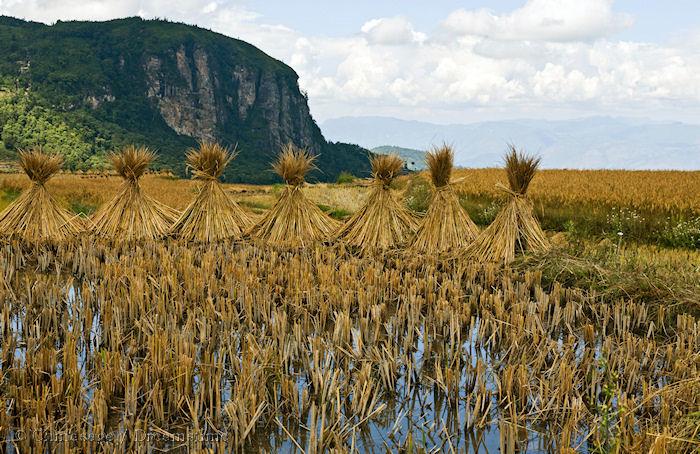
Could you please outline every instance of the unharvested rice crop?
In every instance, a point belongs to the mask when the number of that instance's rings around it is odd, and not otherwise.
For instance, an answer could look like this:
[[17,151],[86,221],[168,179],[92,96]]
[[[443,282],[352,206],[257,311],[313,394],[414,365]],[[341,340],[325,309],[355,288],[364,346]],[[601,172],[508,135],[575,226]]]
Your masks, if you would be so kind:
[[[557,205],[555,204],[573,205],[594,204],[608,206],[627,207],[639,210],[658,210],[671,213],[692,211],[700,214],[700,171],[641,171],[619,170],[553,170],[545,169],[538,172],[531,184],[528,193],[536,204]],[[504,197],[496,186],[502,179],[502,169],[455,169],[455,179],[459,181],[457,188],[462,193],[477,197]]]

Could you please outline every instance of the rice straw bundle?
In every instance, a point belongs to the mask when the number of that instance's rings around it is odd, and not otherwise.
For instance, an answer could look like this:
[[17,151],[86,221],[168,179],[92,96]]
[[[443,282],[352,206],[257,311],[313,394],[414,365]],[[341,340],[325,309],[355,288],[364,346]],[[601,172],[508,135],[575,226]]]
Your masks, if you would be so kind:
[[28,151],[19,151],[19,157],[20,165],[31,181],[31,186],[27,189],[0,214],[0,234],[11,237],[16,236],[28,242],[61,242],[77,235],[82,231],[82,225],[78,218],[62,208],[46,189],[45,184],[52,176],[60,170],[63,161],[60,156],[45,153],[39,148]]
[[394,178],[399,175],[403,167],[403,162],[397,155],[377,155],[371,159],[373,182],[373,186],[369,196],[363,207],[354,214],[340,230],[335,237],[352,247],[358,247],[363,254],[386,250],[403,245],[413,235],[417,227],[417,220],[409,210],[400,202],[396,200],[390,189],[390,185]]
[[118,194],[110,201],[102,206],[92,218],[94,235],[111,240],[122,240],[129,241],[155,239],[164,236],[178,217],[178,212],[143,193],[140,187],[139,180],[155,157],[154,153],[146,147],[127,146],[119,153],[112,153],[111,158],[113,167],[124,180]]
[[330,218],[317,206],[303,195],[302,188],[306,173],[314,167],[314,156],[304,149],[299,149],[288,143],[282,149],[277,160],[272,167],[285,181],[286,185],[278,201],[250,231],[250,235],[274,245],[288,247],[303,247],[314,242],[327,240],[336,227],[336,222]]
[[541,159],[519,153],[512,145],[505,159],[505,168],[507,173],[510,190],[499,183],[498,187],[508,193],[510,199],[494,220],[479,236],[467,250],[467,254],[482,262],[496,262],[509,263],[514,260],[516,253],[527,251],[539,252],[549,250],[549,243],[538,222],[534,217],[532,205],[526,194],[528,187],[538,168]]
[[431,204],[418,230],[412,249],[421,252],[439,253],[467,247],[477,236],[479,232],[477,227],[460,204],[457,196],[450,183],[454,156],[453,151],[447,144],[427,154],[426,159],[435,191]]
[[198,149],[193,149],[188,152],[186,157],[188,166],[192,170],[194,178],[201,180],[203,184],[196,199],[187,207],[170,231],[172,235],[187,241],[202,242],[209,242],[232,238],[238,238],[253,224],[251,219],[224,190],[219,180],[225,168],[235,156],[219,144],[207,142],[201,142]]

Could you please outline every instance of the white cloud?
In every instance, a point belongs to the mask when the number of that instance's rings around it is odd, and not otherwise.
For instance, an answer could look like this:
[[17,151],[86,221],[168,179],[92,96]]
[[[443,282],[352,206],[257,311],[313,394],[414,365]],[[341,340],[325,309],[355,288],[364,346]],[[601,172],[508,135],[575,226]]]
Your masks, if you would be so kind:
[[119,2],[114,2],[106,0],[62,0],[58,1],[42,0],[0,0],[0,13],[48,23],[58,20],[105,20],[127,15],[133,15],[138,9],[140,1],[126,0]]
[[566,111],[570,116],[596,114],[628,114],[634,111],[646,116],[663,111],[679,119],[700,118],[700,85],[696,81],[700,70],[700,53],[697,46],[699,31],[686,31],[681,38],[664,44],[621,41],[614,38],[614,31],[630,25],[630,18],[613,10],[611,0],[530,0],[520,8],[500,16],[485,10],[459,10],[452,13],[429,34],[418,31],[406,17],[374,18],[358,26],[358,33],[343,37],[305,35],[282,24],[267,23],[264,18],[233,0],[125,0],[121,2],[64,0],[0,0],[0,12],[51,22],[59,18],[105,19],[139,13],[145,17],[162,16],[210,28],[218,32],[245,40],[292,66],[300,76],[300,84],[308,93],[313,113],[320,119],[337,116],[382,114],[454,122],[485,117],[522,116],[552,117]]
[[563,41],[589,40],[606,36],[618,30],[632,25],[632,20],[629,15],[617,13],[612,10],[613,0],[529,0],[524,6],[506,15],[497,15],[487,9],[471,10],[459,9],[450,14],[443,24],[446,30],[458,35],[473,35],[503,40],[530,40]]
[[360,29],[370,43],[375,44],[400,45],[414,42],[419,43],[423,42],[428,37],[423,33],[415,31],[411,23],[403,17],[395,17],[391,18],[385,18],[373,19],[365,23]]

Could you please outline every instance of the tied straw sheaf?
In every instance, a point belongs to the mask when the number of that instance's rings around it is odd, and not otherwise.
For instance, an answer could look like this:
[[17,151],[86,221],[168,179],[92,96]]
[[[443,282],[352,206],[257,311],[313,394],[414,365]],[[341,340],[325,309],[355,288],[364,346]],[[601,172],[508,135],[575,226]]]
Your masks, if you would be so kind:
[[338,240],[353,248],[358,248],[362,254],[374,253],[401,246],[407,242],[417,229],[417,221],[414,215],[400,202],[393,195],[390,188],[391,183],[402,171],[404,163],[397,155],[378,155],[371,158],[373,183],[369,197],[361,209],[354,214],[335,236]]
[[511,145],[510,150],[505,159],[505,166],[510,189],[498,183],[498,187],[509,195],[509,200],[493,221],[466,250],[465,254],[483,262],[494,262],[511,263],[515,258],[516,253],[525,251],[538,252],[543,252],[549,249],[549,243],[533,213],[532,205],[526,194],[529,186],[536,173],[541,159],[526,155]]
[[273,166],[274,171],[287,182],[280,197],[275,204],[255,226],[248,232],[251,236],[273,245],[293,248],[306,246],[314,242],[327,240],[336,227],[336,222],[330,218],[317,206],[304,195],[302,191],[306,174],[314,168],[315,156],[311,155],[307,150],[298,148],[290,143],[283,147]]
[[450,182],[453,166],[454,153],[451,147],[444,145],[442,147],[434,149],[426,155],[426,161],[435,190],[430,206],[417,231],[411,250],[422,252],[435,252],[439,253],[460,250],[468,246],[477,236],[480,231],[460,204],[457,196]]
[[62,208],[46,189],[45,183],[60,170],[63,162],[60,156],[53,154],[46,153],[39,148],[19,152],[19,164],[31,181],[31,185],[12,203],[0,214],[0,232],[4,235],[11,237],[16,237],[28,242],[42,243],[47,241],[56,242],[61,242],[77,235],[82,231],[83,227],[80,219]]
[[252,226],[253,222],[241,207],[227,194],[219,181],[226,167],[236,156],[235,152],[230,152],[219,144],[207,142],[202,142],[197,149],[190,149],[186,156],[188,166],[191,170],[194,178],[202,181],[202,185],[197,196],[184,211],[171,230],[171,235],[186,241],[199,242],[209,242],[227,239],[239,239],[244,232]]
[[155,157],[154,152],[145,147],[128,146],[119,153],[113,153],[110,157],[113,166],[116,171],[124,180],[118,194],[98,210],[92,218],[93,229],[94,235],[111,240],[120,240],[127,241],[157,239],[167,235],[171,225],[178,219],[179,212],[144,194],[140,186],[139,180]]

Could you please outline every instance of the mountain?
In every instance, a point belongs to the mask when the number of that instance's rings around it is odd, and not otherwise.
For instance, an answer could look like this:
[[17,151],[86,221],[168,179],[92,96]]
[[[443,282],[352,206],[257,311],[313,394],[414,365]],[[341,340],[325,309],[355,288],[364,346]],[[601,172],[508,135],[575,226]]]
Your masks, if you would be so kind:
[[455,161],[457,165],[472,167],[490,167],[500,165],[508,142],[542,157],[543,167],[554,168],[680,169],[685,170],[700,169],[700,126],[675,122],[656,122],[648,120],[626,118],[594,117],[572,120],[551,121],[539,120],[511,120],[445,125],[383,117],[342,117],[323,122],[322,129],[326,136],[334,140],[350,141],[367,148],[390,144],[400,147],[419,149],[428,149],[433,145],[445,142],[455,147]]
[[369,172],[366,151],[354,145],[327,142],[310,114],[306,96],[299,90],[297,73],[248,43],[196,27],[159,20],[131,18],[100,22],[58,22],[51,26],[2,16],[0,23],[0,156],[12,155],[16,149],[38,144],[64,153],[67,167],[79,169],[104,165],[107,152],[129,143],[145,144],[159,150],[159,165],[184,174],[184,151],[200,140],[217,140],[228,146],[238,145],[239,154],[224,176],[229,181],[268,183],[277,180],[269,165],[282,144],[290,141],[319,155],[315,178],[333,181],[342,169],[361,176]]
[[404,148],[395,146],[386,146],[373,147],[370,151],[375,154],[395,154],[405,161],[406,167],[410,170],[417,171],[426,169],[427,165],[425,161],[425,151],[408,148]]

